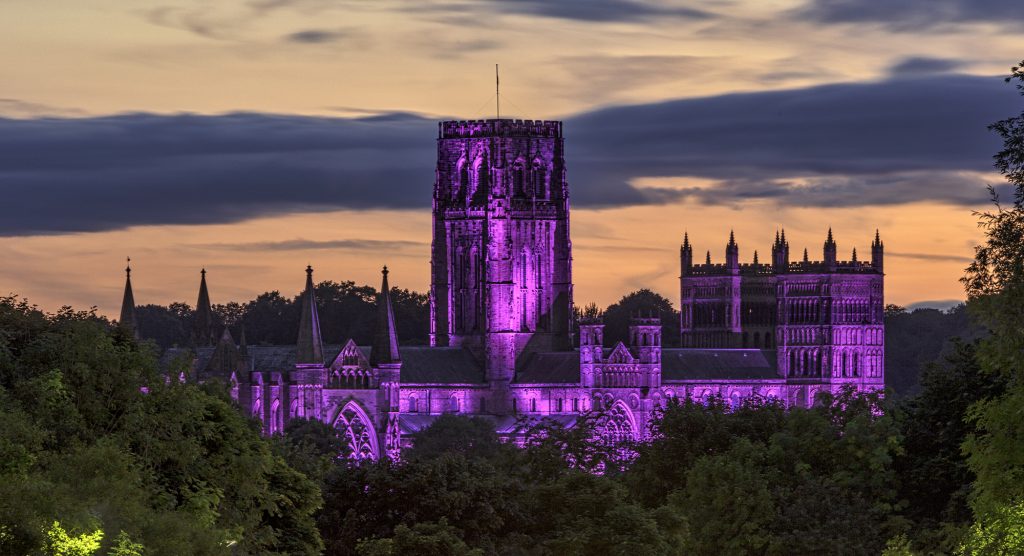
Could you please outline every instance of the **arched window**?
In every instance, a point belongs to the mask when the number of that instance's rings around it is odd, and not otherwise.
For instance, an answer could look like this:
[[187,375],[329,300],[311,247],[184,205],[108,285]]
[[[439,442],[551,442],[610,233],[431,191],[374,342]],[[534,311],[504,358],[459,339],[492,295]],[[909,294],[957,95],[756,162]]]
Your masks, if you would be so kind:
[[414,395],[410,395],[408,399],[408,411],[411,413],[417,413],[419,409],[418,404],[418,398]]
[[339,414],[335,422],[335,427],[343,432],[343,436],[348,442],[352,458],[357,460],[376,459],[379,454],[377,443],[377,437],[371,421],[361,407],[354,402],[348,402]]
[[453,188],[452,189],[452,200],[465,202],[465,196],[470,187],[469,172],[467,161],[463,158],[458,162],[458,179]]
[[487,162],[483,156],[479,158],[475,164],[475,186],[472,191],[472,196],[469,202],[472,205],[479,205],[486,196],[488,192],[489,184],[489,170]]
[[541,198],[545,198],[549,195],[546,188],[547,176],[547,172],[542,160],[534,160],[532,171],[532,184],[530,194],[535,195]]
[[460,410],[460,404],[457,395],[454,394],[449,397],[448,410],[449,412],[458,413]]
[[513,165],[512,178],[513,195],[520,196],[525,195],[526,180],[525,169],[522,161],[518,161]]
[[278,434],[283,432],[284,419],[283,418],[283,411],[280,400],[275,399],[272,404],[270,419],[270,434]]

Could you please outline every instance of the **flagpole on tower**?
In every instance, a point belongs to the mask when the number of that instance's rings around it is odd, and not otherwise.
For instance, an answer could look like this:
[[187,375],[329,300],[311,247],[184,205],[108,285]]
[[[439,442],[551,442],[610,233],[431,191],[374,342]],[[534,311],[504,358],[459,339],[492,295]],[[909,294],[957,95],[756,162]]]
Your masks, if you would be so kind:
[[496,115],[497,119],[500,119],[500,89],[499,72],[499,68],[498,64],[495,64],[496,90]]

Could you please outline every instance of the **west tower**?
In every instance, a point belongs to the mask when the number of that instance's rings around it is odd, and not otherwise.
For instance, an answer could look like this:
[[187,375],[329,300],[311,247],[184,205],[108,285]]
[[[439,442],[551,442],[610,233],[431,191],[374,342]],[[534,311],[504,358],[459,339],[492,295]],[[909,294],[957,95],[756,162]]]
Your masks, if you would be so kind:
[[464,121],[447,121],[439,123],[438,154],[433,201],[433,227],[431,273],[431,345],[470,348],[484,363],[489,382],[508,383],[514,376],[516,362],[524,352],[568,349],[572,296],[568,185],[565,178],[564,147],[561,122],[499,119]]

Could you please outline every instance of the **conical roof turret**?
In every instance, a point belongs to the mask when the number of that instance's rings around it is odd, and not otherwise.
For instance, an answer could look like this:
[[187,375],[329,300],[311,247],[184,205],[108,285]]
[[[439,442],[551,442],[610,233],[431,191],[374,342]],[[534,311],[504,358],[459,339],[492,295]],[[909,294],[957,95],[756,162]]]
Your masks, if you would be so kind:
[[372,366],[378,366],[382,364],[394,364],[401,363],[401,359],[388,279],[388,270],[385,265],[382,270],[382,285],[377,297],[377,313],[373,341],[369,361]]
[[316,300],[312,276],[313,270],[311,266],[307,266],[306,271],[307,277],[304,291],[302,295],[302,304],[297,343],[296,364],[323,364],[324,360],[321,334]]
[[131,271],[130,264],[130,258],[128,258],[128,263],[125,270],[126,274],[126,280],[121,310],[118,325],[123,329],[131,333],[134,337],[138,338],[139,334],[137,328],[137,324],[135,310],[135,304],[132,286],[130,276]]

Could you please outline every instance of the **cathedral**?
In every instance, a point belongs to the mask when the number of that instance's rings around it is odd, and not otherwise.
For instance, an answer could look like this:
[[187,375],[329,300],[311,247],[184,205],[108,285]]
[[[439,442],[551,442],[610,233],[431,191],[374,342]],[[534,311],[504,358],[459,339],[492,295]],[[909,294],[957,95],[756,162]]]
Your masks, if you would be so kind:
[[[769,262],[741,263],[734,236],[725,245],[725,263],[693,263],[693,247],[685,234],[680,251],[680,348],[663,348],[661,320],[638,315],[629,326],[628,342],[606,345],[601,321],[574,319],[569,199],[562,122],[495,119],[440,122],[433,202],[429,346],[399,346],[391,300],[388,269],[383,268],[373,340],[369,346],[321,336],[312,268],[307,266],[297,343],[286,346],[247,346],[243,334],[238,344],[226,328],[219,339],[213,338],[210,300],[204,271],[195,315],[197,348],[167,350],[161,362],[189,380],[226,382],[241,408],[263,423],[266,434],[280,433],[290,418],[316,418],[343,430],[356,458],[395,457],[416,433],[447,412],[491,419],[500,435],[512,438],[523,419],[547,418],[570,427],[583,412],[601,411],[601,433],[610,439],[643,439],[654,411],[672,397],[703,401],[718,395],[734,406],[753,396],[779,399],[791,406],[809,406],[819,392],[835,392],[848,384],[861,392],[884,389],[883,245],[876,231],[869,261],[840,259],[830,230],[820,260],[792,260],[784,231],[776,235]],[[134,330],[135,316],[129,271],[119,325]]]

